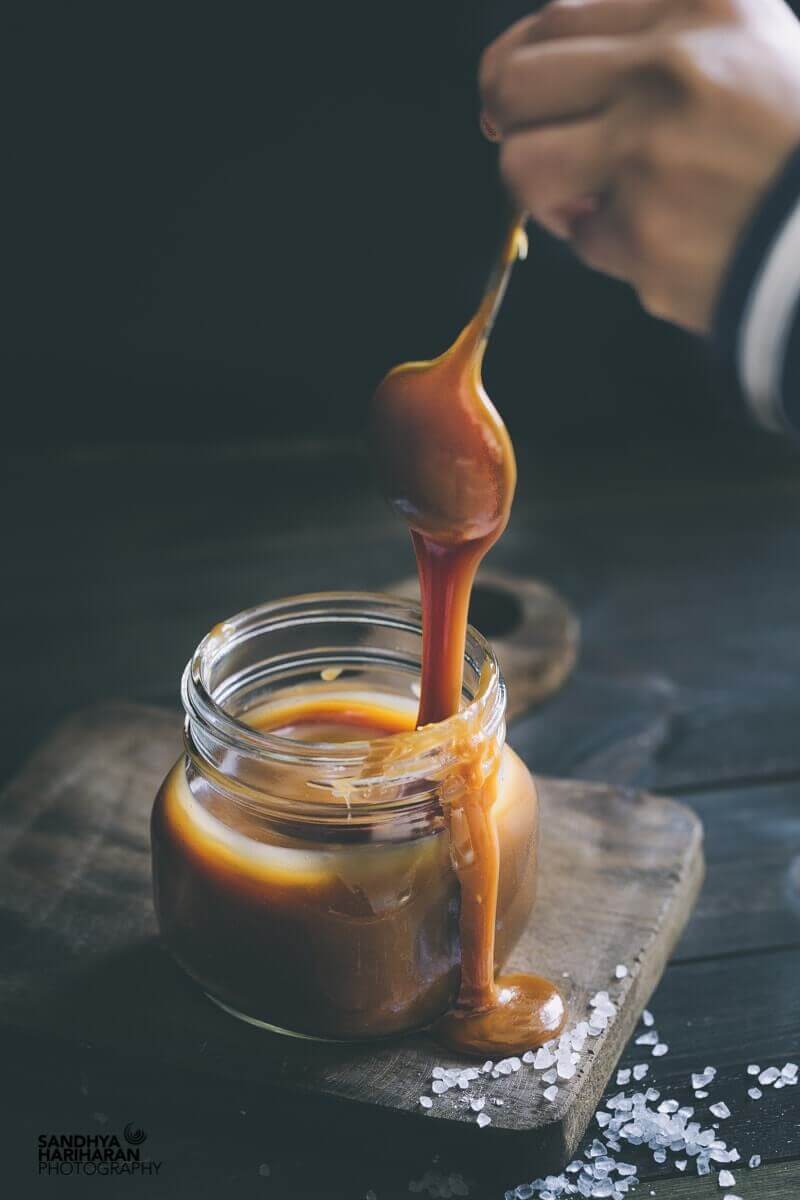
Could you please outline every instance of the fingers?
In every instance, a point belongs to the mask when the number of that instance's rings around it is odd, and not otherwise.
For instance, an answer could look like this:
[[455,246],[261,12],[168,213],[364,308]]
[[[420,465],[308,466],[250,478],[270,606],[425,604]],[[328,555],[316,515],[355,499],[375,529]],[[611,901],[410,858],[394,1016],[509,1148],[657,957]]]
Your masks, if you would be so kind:
[[674,9],[675,0],[555,0],[543,9],[527,27],[527,41],[543,41],[558,38],[597,36],[619,36],[641,32],[651,28],[663,17],[670,3]]
[[[502,121],[524,122],[524,114],[517,108],[520,95],[528,90],[531,75],[541,69],[548,80],[554,74],[564,81],[566,91],[570,87],[572,69],[581,73],[581,89],[590,91],[585,62],[595,51],[608,61],[612,56],[612,46],[600,46],[603,39],[612,41],[649,30],[667,13],[674,0],[555,0],[538,13],[519,21],[492,43],[483,54],[480,67],[480,87],[484,103],[482,126],[487,137],[495,141],[507,130]],[[555,53],[549,59],[525,52],[558,41],[572,42],[580,40],[592,43],[581,48],[574,46],[575,60],[570,53]],[[529,119],[565,118],[591,109],[579,106],[578,99],[562,113],[558,111],[559,100],[555,97],[545,116],[537,117],[532,106]],[[603,62],[598,62],[595,83],[599,93],[589,101],[600,104],[606,88]],[[616,49],[624,60],[624,45]]]
[[609,117],[602,116],[578,122],[540,128],[530,128],[506,137],[501,150],[501,171],[521,210],[529,212],[534,219],[558,236],[568,236],[574,216],[594,210],[595,206],[589,199],[605,192],[616,165]]
[[508,61],[504,69],[483,93],[484,111],[491,125],[504,136],[525,126],[553,121],[566,121],[594,113],[608,106],[621,89],[623,82],[642,62],[642,54],[637,44],[611,39],[587,39],[556,41],[522,47]]

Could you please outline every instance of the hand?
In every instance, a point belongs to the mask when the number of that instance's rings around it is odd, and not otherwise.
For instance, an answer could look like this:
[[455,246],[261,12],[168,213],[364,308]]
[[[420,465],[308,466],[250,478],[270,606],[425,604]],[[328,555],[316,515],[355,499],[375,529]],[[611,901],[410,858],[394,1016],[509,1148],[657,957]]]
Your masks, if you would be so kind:
[[724,271],[749,214],[800,138],[800,24],[782,0],[554,0],[543,11],[514,25],[485,51],[479,75],[486,119],[502,142],[501,171],[521,207],[557,236],[568,238],[579,257],[589,265],[632,284],[649,312],[697,331],[707,332]]

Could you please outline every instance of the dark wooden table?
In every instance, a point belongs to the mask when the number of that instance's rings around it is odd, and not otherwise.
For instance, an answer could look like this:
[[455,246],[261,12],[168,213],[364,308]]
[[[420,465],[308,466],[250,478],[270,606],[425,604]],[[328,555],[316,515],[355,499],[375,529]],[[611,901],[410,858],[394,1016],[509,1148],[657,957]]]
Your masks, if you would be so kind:
[[[756,434],[724,441],[522,455],[520,494],[509,532],[492,557],[493,566],[547,580],[560,589],[581,616],[584,640],[578,668],[560,694],[511,729],[512,742],[538,773],[629,783],[683,797],[706,823],[708,875],[698,908],[652,1001],[660,1032],[671,1050],[650,1073],[669,1094],[690,1101],[689,1072],[718,1067],[718,1093],[733,1109],[723,1135],[743,1153],[763,1156],[760,1169],[736,1168],[736,1195],[764,1198],[800,1196],[800,1088],[765,1089],[763,1101],[747,1101],[745,1064],[772,1065],[800,1059],[800,453]],[[89,703],[120,697],[174,704],[180,670],[198,639],[218,618],[265,599],[308,590],[381,587],[412,569],[406,537],[380,505],[358,446],[308,443],[211,447],[84,448],[7,455],[2,479],[6,571],[1,595],[4,703],[0,734],[0,778],[6,779],[62,715]],[[269,1113],[251,1088],[208,1092],[196,1083],[101,1059],[90,1047],[46,1045],[3,1036],[2,1175],[14,1197],[37,1194],[34,1170],[37,1133],[144,1124],[165,1165],[158,1181],[92,1180],[98,1195],[189,1196],[400,1196],[431,1164],[429,1147],[367,1145],[356,1129],[346,1145],[327,1146],[322,1129],[303,1127],[302,1115]],[[645,1181],[636,1195],[667,1200],[722,1196],[713,1177],[678,1176],[641,1158]],[[479,1140],[474,1163],[435,1164],[437,1169],[479,1173]],[[64,1180],[41,1184],[55,1195],[73,1194]],[[472,1194],[499,1194],[484,1180]]]

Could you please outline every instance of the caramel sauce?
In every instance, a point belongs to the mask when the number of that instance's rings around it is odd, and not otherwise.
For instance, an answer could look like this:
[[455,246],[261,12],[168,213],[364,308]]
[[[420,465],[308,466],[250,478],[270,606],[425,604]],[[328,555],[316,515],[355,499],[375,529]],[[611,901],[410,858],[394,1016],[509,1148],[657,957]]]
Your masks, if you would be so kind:
[[[447,719],[460,710],[469,597],[477,567],[507,526],[516,480],[516,465],[509,433],[482,386],[481,368],[487,340],[513,264],[526,245],[521,217],[510,225],[495,269],[478,310],[452,346],[434,361],[406,363],[391,370],[376,390],[373,413],[373,440],[389,501],[409,527],[417,560],[423,613],[423,655],[418,728]],[[535,1047],[557,1035],[567,1019],[563,998],[554,984],[537,976],[519,974],[495,979],[495,929],[500,866],[496,812],[498,764],[485,758],[490,749],[478,742],[469,776],[449,812],[454,861],[460,885],[461,977],[457,1005],[436,1024],[437,1037],[464,1053],[483,1056]],[[456,826],[466,834],[467,852],[459,855],[454,834]]]
[[[453,860],[469,854],[465,837],[454,814],[452,832],[440,821],[413,837],[383,840],[371,828],[355,829],[346,843],[334,828],[328,841],[320,828],[314,836],[254,812],[198,774],[190,784],[181,758],[164,781],[153,808],[152,835],[156,908],[162,935],[177,960],[211,998],[236,1014],[278,1030],[339,1040],[389,1037],[430,1025],[457,999],[460,976],[459,883]],[[331,696],[311,685],[294,695],[246,711],[241,718],[254,729],[315,746],[369,741],[370,769],[377,776],[413,736],[415,746],[427,736],[415,731],[415,705],[398,698]],[[506,745],[499,754],[497,820],[502,870],[496,917],[497,958],[506,961],[526,924],[535,898],[538,807],[534,784],[522,761]],[[460,792],[460,778],[442,784]]]

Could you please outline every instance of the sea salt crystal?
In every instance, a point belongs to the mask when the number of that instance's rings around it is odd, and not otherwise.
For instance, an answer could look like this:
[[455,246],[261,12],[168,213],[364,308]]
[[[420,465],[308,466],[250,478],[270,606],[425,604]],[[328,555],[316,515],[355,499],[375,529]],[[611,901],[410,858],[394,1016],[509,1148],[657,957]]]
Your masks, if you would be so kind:
[[554,1086],[550,1086],[544,1090],[543,1094],[545,1098],[550,1102],[554,1102],[558,1094],[558,1087]]
[[758,1075],[761,1070],[760,1066],[755,1064],[751,1064],[747,1066],[747,1073],[750,1075]]
[[704,1099],[708,1097],[709,1093],[705,1090],[697,1090],[695,1093],[695,1099]]
[[604,991],[599,991],[590,999],[589,1003],[592,1008],[598,1007],[605,1008],[611,1005],[610,997],[607,991],[603,990]]
[[656,1045],[658,1042],[658,1035],[656,1031],[652,1031],[641,1035],[635,1039],[635,1045]]
[[678,1111],[679,1105],[677,1101],[673,1100],[667,1100],[659,1104],[657,1111],[663,1114],[672,1114]]
[[642,1013],[642,1020],[643,1024],[647,1027],[652,1027],[654,1024],[654,1017],[651,1011],[645,1008]]
[[559,1078],[567,1080],[573,1077],[576,1073],[576,1067],[574,1063],[559,1059],[557,1066],[557,1073]]
[[735,1185],[735,1178],[733,1174],[726,1170],[719,1171],[718,1180],[718,1184],[720,1187],[727,1188],[731,1187]]
[[760,1073],[758,1077],[758,1082],[763,1085],[771,1085],[780,1077],[781,1073],[779,1069],[775,1067],[769,1067]]
[[761,1156],[756,1154],[750,1157],[748,1164],[749,1168],[752,1169],[759,1167],[761,1164],[762,1160]]
[[470,1107],[475,1113],[480,1112],[484,1108],[486,1100],[485,1097],[478,1097],[470,1100]]
[[723,1200],[742,1200],[741,1197],[732,1193],[727,1193],[723,1198]]
[[543,1073],[542,1078],[543,1081],[548,1084],[552,1084],[556,1082],[558,1076],[556,1068],[553,1068]]
[[682,1172],[686,1170],[687,1164],[687,1160],[683,1159],[684,1160],[675,1160],[675,1164],[676,1169]]
[[623,964],[618,964],[615,969],[615,975],[616,979],[620,980],[625,978],[628,974],[628,968]]
[[761,1090],[757,1087],[753,1087],[748,1090],[748,1096],[753,1100],[757,1100],[761,1099],[763,1094]]
[[706,1068],[702,1073],[693,1073],[691,1077],[692,1086],[695,1090],[704,1088],[713,1081],[716,1073],[713,1069]]
[[527,1064],[533,1064],[535,1060],[535,1052],[529,1050],[524,1053],[522,1057],[522,1061]]
[[492,1060],[486,1060],[481,1069],[483,1073],[488,1073],[493,1070],[494,1064]]
[[783,1066],[781,1073],[785,1079],[794,1079],[797,1077],[799,1068],[797,1063],[789,1062]]
[[491,1122],[491,1118],[488,1114],[484,1112],[480,1112],[477,1117],[477,1125],[481,1128],[488,1126]]
[[435,1079],[430,1087],[433,1093],[438,1095],[442,1094],[448,1090],[448,1085],[442,1079]]
[[421,1096],[419,1099],[419,1103],[422,1108],[428,1109],[432,1108],[433,1102],[431,1098],[427,1096]]
[[653,1047],[652,1054],[655,1057],[660,1057],[667,1054],[669,1048],[667,1044],[663,1043],[658,1043]]
[[721,1119],[727,1119],[731,1114],[730,1110],[724,1102],[720,1102],[709,1106],[709,1111],[715,1116]]
[[647,1073],[649,1069],[649,1064],[643,1063],[641,1064],[636,1064],[633,1068],[633,1078],[637,1081],[641,1081]]
[[545,1047],[541,1047],[537,1052],[534,1059],[534,1067],[538,1070],[544,1070],[553,1066],[555,1061],[554,1055]]
[[596,1123],[602,1128],[608,1127],[612,1119],[610,1114],[599,1111],[595,1117]]

